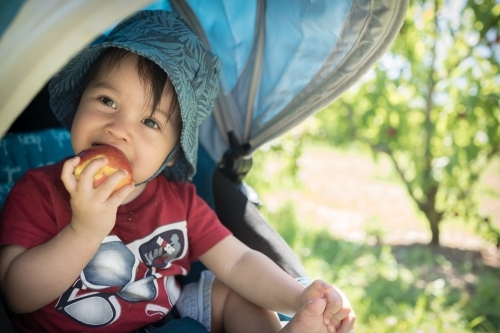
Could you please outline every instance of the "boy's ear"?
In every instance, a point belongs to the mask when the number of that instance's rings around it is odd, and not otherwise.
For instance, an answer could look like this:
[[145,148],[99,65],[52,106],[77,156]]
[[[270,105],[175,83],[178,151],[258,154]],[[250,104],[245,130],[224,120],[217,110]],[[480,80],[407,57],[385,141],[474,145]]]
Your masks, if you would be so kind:
[[167,164],[167,166],[171,167],[175,162],[179,155],[180,151],[180,149],[177,149],[174,155]]
[[175,162],[177,157],[177,153],[167,164],[168,167],[171,167]]

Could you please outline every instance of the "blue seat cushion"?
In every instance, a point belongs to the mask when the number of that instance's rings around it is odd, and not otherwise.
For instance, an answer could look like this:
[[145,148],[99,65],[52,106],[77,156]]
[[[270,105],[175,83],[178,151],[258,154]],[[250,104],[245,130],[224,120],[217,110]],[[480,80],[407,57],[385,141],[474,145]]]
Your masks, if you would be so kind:
[[25,133],[7,133],[0,141],[0,210],[6,199],[8,193],[14,184],[28,169],[38,167],[57,162],[66,157],[74,155],[71,145],[70,134],[66,129],[59,128],[55,129],[48,129],[40,131]]

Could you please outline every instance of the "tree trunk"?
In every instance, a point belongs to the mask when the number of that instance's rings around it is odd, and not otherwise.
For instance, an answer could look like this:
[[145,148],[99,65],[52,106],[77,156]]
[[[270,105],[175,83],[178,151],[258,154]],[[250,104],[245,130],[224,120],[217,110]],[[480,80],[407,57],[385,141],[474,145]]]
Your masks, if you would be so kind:
[[421,205],[421,209],[424,213],[428,219],[432,236],[431,240],[430,245],[435,246],[440,246],[440,232],[439,227],[442,217],[443,213],[436,210],[436,196],[438,188],[436,184],[434,184],[429,189],[427,193],[427,199],[425,203]]
[[429,214],[426,211],[426,215],[429,221],[432,237],[430,243],[430,245],[435,246],[439,246],[440,244],[440,232],[439,228],[440,220],[436,215],[437,212],[434,211]]

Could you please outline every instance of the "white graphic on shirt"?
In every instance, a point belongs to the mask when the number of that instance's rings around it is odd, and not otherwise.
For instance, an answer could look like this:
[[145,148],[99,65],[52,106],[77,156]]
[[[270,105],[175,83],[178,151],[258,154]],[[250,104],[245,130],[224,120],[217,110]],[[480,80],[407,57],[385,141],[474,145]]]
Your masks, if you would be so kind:
[[166,315],[169,311],[169,309],[165,307],[159,306],[161,305],[151,304],[147,304],[146,307],[146,314],[149,316],[154,316],[159,314],[162,316]]
[[[108,326],[120,318],[123,308],[127,303],[142,304],[144,312],[147,316],[156,316],[159,320],[167,313],[177,301],[180,295],[180,289],[176,283],[174,276],[163,276],[158,270],[170,267],[172,261],[181,259],[187,254],[187,237],[186,222],[180,222],[160,227],[148,236],[126,245],[116,236],[109,236],[105,238],[94,256],[83,270],[75,284],[62,295],[57,302],[56,309],[77,322],[85,326],[96,327]],[[168,297],[168,304],[156,304],[155,300],[160,292],[160,286]],[[139,271],[138,268],[142,261],[147,267]]]
[[149,266],[160,268],[167,268],[171,266],[173,261],[181,259],[185,257],[187,250],[187,242],[188,244],[186,222],[184,221],[163,226],[157,229],[151,234],[141,239],[135,241],[127,245],[134,255]]

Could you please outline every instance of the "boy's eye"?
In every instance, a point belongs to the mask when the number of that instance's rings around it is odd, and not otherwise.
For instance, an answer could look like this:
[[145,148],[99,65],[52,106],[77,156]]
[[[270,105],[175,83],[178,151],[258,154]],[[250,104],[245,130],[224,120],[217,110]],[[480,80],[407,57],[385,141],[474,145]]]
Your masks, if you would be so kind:
[[111,99],[106,97],[102,97],[101,100],[104,104],[113,108],[116,108],[116,103],[112,100]]
[[157,122],[151,118],[147,118],[143,120],[143,123],[147,126],[153,128],[159,128],[159,126]]

